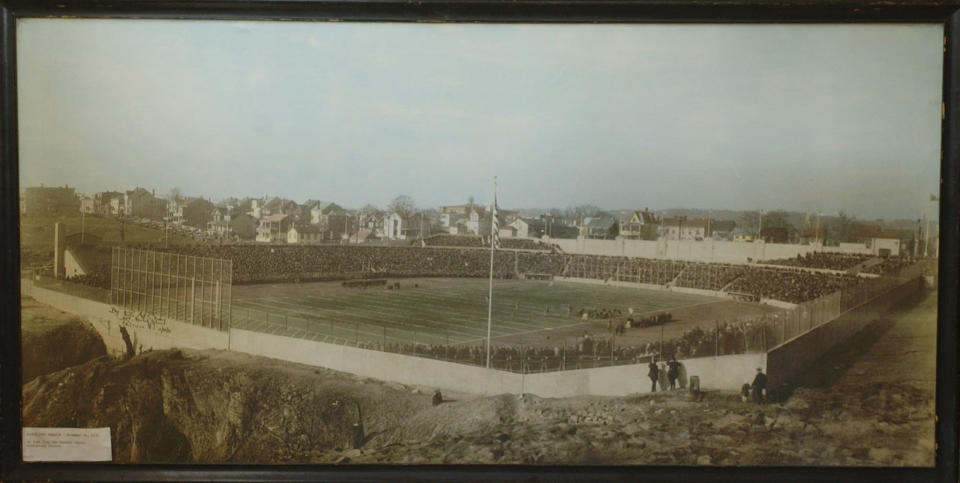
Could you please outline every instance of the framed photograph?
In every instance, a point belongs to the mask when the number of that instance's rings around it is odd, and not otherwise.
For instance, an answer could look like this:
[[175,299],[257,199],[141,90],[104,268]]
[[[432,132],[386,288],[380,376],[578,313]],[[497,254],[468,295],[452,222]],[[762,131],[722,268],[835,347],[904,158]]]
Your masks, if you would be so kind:
[[822,4],[587,2],[140,2],[107,4],[69,1],[58,3],[6,2],[2,13],[3,277],[2,371],[3,479],[158,480],[586,479],[679,480],[957,481],[957,310],[958,20],[953,4]]

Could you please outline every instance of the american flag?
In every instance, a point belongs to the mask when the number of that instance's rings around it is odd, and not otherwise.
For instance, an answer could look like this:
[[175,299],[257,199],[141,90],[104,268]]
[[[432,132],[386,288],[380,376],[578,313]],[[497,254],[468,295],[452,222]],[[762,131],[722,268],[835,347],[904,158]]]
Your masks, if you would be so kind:
[[494,201],[492,211],[492,236],[491,241],[493,249],[500,249],[499,224],[496,196],[495,194]]

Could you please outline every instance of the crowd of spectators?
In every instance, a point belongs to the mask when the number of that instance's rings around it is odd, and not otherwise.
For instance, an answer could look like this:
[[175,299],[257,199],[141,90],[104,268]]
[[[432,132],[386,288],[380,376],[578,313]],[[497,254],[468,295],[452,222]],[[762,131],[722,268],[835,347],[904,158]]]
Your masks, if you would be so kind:
[[[805,302],[863,281],[854,275],[825,273],[797,268],[718,264],[669,260],[569,254],[541,251],[496,251],[494,265],[494,277],[505,279],[537,275],[573,277],[630,282],[711,290],[724,290],[793,303]],[[166,251],[189,255],[232,260],[234,283],[291,282],[313,280],[339,280],[355,278],[417,277],[468,277],[481,278],[489,275],[489,251],[460,248],[425,248],[417,246],[334,246],[216,245],[199,244],[172,248]],[[898,259],[889,259],[876,266],[876,271],[885,274],[901,270],[908,262]],[[587,318],[605,318],[596,313]]]
[[866,267],[862,272],[883,275],[895,275],[904,268],[912,264],[913,262],[909,260],[901,258],[885,258],[879,263]]
[[71,282],[94,287],[109,289],[110,287],[110,281],[109,274],[98,271],[87,274],[77,275],[65,278],[66,280]]
[[675,285],[682,287],[716,291],[722,289],[731,282],[742,275],[747,271],[745,266],[739,265],[717,264],[688,262],[685,267],[676,280]]
[[762,297],[792,303],[799,303],[817,298],[837,291],[842,288],[860,283],[861,279],[851,275],[814,272],[797,269],[783,269],[750,267],[746,269],[745,273],[734,281],[728,289],[729,291],[753,294]]
[[812,252],[804,255],[798,255],[794,258],[790,258],[762,261],[763,264],[809,268],[826,269],[845,271],[868,260],[871,256],[870,255],[821,252]]
[[[423,244],[427,246],[458,247],[471,247],[478,248],[489,247],[490,244],[489,237],[484,237],[477,235],[435,235],[422,239]],[[500,247],[506,249],[537,250],[552,251],[555,246],[538,240],[522,238],[500,238]],[[416,245],[422,242],[418,239],[412,241],[411,244]]]
[[[524,370],[533,372],[583,368],[646,362],[652,359],[665,360],[671,357],[686,359],[762,351],[776,344],[776,331],[770,322],[746,322],[724,323],[713,329],[694,328],[686,330],[680,337],[629,345],[617,344],[613,337],[602,337],[596,338],[587,333],[575,343],[549,346],[544,345],[525,347],[499,344],[491,346],[491,364],[493,368],[517,371]],[[413,355],[473,365],[486,365],[486,348],[482,345],[383,343],[379,341],[362,341],[356,345],[361,348]]]

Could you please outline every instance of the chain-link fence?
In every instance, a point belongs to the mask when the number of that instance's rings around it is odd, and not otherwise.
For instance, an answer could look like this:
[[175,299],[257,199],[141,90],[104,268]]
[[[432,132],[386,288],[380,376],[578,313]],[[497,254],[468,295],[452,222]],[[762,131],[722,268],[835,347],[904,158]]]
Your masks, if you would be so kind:
[[230,328],[231,306],[232,264],[231,260],[192,256],[137,249],[114,247],[112,252],[110,294],[109,300],[111,304],[132,310],[157,315],[223,331]]

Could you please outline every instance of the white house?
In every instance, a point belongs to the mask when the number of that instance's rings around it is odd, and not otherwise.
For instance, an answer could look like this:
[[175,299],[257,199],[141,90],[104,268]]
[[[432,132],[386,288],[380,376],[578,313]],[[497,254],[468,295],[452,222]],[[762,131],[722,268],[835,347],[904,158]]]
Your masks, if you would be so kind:
[[293,225],[287,232],[287,243],[294,244],[316,242],[322,240],[323,230],[321,226],[309,224],[304,225]]
[[688,220],[680,219],[664,219],[661,226],[658,229],[658,235],[661,239],[674,240],[701,240],[707,237],[707,230],[708,220],[702,219],[692,219]]
[[[529,225],[526,221],[521,218],[517,218],[511,222],[508,226],[512,227],[516,230],[515,232],[515,236],[521,238],[527,238],[529,234]],[[500,236],[503,236],[502,232]]]
[[404,220],[398,213],[394,212],[386,216],[383,223],[384,238],[395,240],[402,240],[406,238],[403,233],[404,225]]
[[479,226],[481,215],[478,210],[472,209],[469,213],[467,218],[464,223],[467,228],[468,233],[475,234],[479,234]]
[[277,213],[279,214],[267,215],[260,219],[256,235],[256,241],[267,243],[285,241],[289,225],[289,219],[288,215]]

